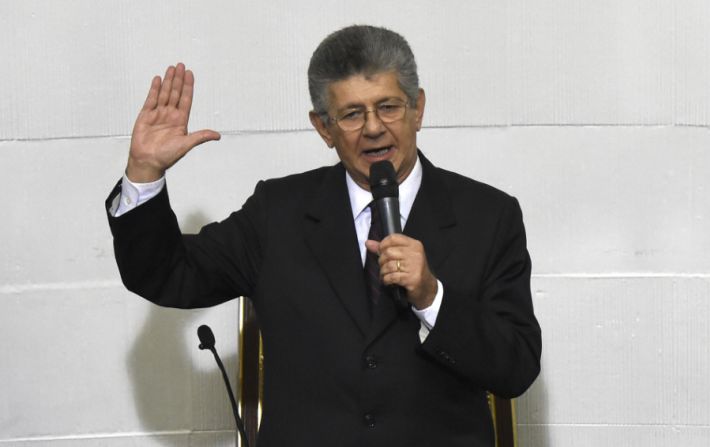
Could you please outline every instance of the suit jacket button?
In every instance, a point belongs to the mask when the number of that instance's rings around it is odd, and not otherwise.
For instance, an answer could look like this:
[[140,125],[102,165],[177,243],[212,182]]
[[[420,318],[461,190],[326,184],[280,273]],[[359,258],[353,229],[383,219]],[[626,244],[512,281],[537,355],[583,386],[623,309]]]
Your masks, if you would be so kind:
[[364,421],[367,427],[370,428],[375,428],[376,424],[376,423],[375,419],[373,415],[367,412],[364,416]]
[[377,368],[378,365],[377,360],[374,356],[367,356],[365,359],[366,368],[373,369]]
[[453,358],[446,352],[442,350],[439,350],[437,353],[438,355],[444,359],[444,360],[453,365],[456,364],[456,360]]

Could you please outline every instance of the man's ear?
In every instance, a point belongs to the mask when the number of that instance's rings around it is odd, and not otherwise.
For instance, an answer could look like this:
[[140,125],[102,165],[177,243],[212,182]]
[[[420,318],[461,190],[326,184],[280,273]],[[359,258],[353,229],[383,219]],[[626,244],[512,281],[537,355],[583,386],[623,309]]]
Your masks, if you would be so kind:
[[418,132],[421,129],[422,125],[425,106],[426,99],[424,90],[420,87],[416,105],[416,128]]
[[313,111],[309,111],[309,118],[311,123],[329,148],[333,148],[334,146],[333,139],[327,126],[323,121],[320,115]]

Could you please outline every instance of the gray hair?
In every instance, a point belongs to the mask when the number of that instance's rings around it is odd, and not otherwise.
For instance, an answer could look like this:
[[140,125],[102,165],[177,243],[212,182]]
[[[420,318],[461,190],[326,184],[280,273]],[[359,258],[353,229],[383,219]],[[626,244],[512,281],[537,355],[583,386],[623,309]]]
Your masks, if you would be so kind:
[[353,25],[332,33],[321,42],[312,55],[308,70],[308,80],[310,96],[314,110],[324,122],[328,119],[328,86],[332,83],[359,74],[366,76],[392,71],[397,73],[399,86],[408,98],[410,105],[414,106],[418,97],[419,84],[415,59],[410,47],[402,36],[388,29],[363,25]]

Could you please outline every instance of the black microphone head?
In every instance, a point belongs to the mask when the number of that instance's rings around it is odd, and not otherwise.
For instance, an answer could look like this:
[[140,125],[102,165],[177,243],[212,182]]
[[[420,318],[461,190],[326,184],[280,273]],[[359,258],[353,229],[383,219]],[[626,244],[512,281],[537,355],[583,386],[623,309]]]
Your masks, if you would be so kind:
[[209,326],[205,325],[201,325],[198,329],[197,332],[200,342],[199,349],[203,350],[204,349],[213,349],[215,344],[215,338],[213,333]]
[[394,168],[391,162],[387,160],[376,162],[370,166],[370,178],[369,176],[370,189],[374,199],[376,200],[387,197],[398,197],[398,185]]

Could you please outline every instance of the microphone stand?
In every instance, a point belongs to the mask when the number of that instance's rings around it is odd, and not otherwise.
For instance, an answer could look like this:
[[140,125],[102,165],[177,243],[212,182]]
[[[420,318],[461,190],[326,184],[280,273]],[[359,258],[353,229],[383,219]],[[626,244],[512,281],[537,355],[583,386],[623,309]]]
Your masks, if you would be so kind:
[[236,400],[232,391],[227,373],[214,345],[215,341],[214,336],[208,325],[203,325],[198,328],[198,335],[201,342],[199,346],[201,350],[207,349],[211,351],[220,370],[228,393],[237,427],[244,446],[249,447],[249,444],[243,423],[239,415]]

